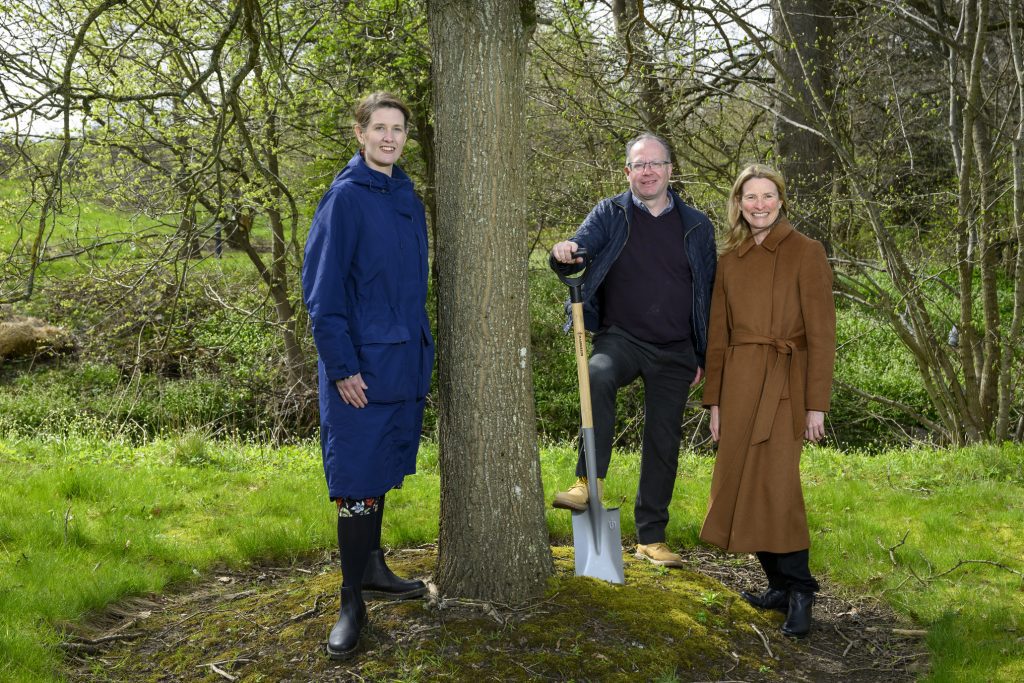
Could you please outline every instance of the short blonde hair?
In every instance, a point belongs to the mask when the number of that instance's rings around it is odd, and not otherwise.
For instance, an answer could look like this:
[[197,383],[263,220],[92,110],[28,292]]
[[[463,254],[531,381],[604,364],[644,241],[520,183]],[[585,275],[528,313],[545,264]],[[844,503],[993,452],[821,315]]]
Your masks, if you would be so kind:
[[780,215],[788,213],[788,205],[785,180],[781,173],[773,168],[762,164],[752,164],[743,169],[734,183],[727,204],[727,217],[728,223],[725,237],[719,247],[719,253],[724,254],[740,246],[751,234],[750,226],[744,218],[741,209],[741,199],[745,183],[753,179],[766,179],[774,183],[777,189],[780,201]]

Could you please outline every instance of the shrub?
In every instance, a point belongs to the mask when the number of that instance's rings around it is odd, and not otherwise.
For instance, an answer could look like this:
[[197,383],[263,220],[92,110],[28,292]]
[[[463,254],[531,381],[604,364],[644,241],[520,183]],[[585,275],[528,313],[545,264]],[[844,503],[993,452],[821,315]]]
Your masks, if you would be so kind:
[[875,449],[891,444],[929,437],[919,424],[902,411],[876,401],[869,401],[842,387],[843,382],[868,394],[875,395],[906,405],[919,414],[935,419],[912,354],[899,341],[892,330],[865,317],[855,308],[840,307],[837,311],[836,385],[833,391],[833,402],[828,425],[839,445]]
[[[317,436],[316,396],[288,394],[279,335],[268,318],[258,286],[248,280],[248,271],[220,263],[217,279],[212,272],[193,274],[191,287],[181,292],[172,308],[160,285],[146,285],[118,304],[126,309],[143,308],[120,321],[110,312],[114,295],[89,278],[68,278],[32,305],[46,319],[56,319],[73,330],[81,346],[77,358],[60,357],[46,362],[21,361],[0,366],[0,430],[26,435],[37,431],[120,434],[136,440],[191,429],[206,433],[288,441]],[[539,253],[529,273],[533,377],[539,437],[546,443],[570,442],[578,436],[580,419],[577,377],[571,336],[564,333],[566,288],[547,268]],[[877,326],[851,309],[839,307],[836,380],[906,404],[927,416],[931,410],[912,358],[888,329]],[[873,448],[922,434],[914,422],[895,409],[867,401],[837,386],[828,427],[840,445]],[[643,384],[635,383],[619,392],[616,447],[638,449],[642,442]],[[684,439],[692,445],[708,442],[704,412],[700,407],[698,389],[685,416]],[[436,433],[436,402],[429,396],[423,432],[430,438]],[[202,293],[213,286],[232,307],[224,307]],[[78,285],[84,287],[79,297],[70,294]]]

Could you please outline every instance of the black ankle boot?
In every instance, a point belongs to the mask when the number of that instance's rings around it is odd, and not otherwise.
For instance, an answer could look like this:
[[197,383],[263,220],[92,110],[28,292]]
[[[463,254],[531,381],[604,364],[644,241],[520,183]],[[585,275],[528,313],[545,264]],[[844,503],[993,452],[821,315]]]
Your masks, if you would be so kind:
[[383,550],[379,548],[371,551],[364,575],[362,587],[363,595],[368,598],[382,598],[396,600],[402,600],[420,597],[426,593],[426,587],[423,581],[402,579],[393,573],[386,565]]
[[743,599],[755,608],[766,610],[772,609],[786,612],[789,604],[789,595],[788,591],[769,587],[767,590],[760,594],[753,594],[746,591],[741,591],[740,594]]
[[356,651],[362,626],[367,622],[367,615],[365,605],[360,594],[354,588],[342,586],[341,591],[341,605],[339,618],[329,634],[327,649],[329,657],[336,660],[347,659]]
[[812,607],[815,599],[814,593],[791,591],[789,595],[789,605],[787,617],[781,628],[783,634],[797,638],[802,638],[810,632]]

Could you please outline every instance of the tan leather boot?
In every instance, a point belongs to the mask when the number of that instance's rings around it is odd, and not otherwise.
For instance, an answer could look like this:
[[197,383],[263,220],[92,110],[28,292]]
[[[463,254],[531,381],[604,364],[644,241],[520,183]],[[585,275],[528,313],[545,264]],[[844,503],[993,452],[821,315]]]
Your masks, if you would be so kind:
[[[569,487],[568,491],[556,493],[553,500],[552,505],[555,508],[566,509],[578,511],[586,511],[589,500],[588,481],[586,477],[579,477],[573,486]],[[597,485],[599,498],[603,498],[603,479],[598,478]]]
[[659,566],[682,568],[684,564],[681,556],[671,551],[665,542],[658,542],[647,545],[639,544],[636,547],[635,557],[639,559],[643,559]]

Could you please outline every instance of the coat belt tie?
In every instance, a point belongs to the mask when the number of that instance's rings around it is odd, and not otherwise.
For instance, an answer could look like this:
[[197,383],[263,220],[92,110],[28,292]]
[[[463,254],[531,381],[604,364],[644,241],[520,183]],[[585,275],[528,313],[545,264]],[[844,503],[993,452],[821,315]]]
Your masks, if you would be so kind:
[[799,365],[791,360],[795,353],[806,350],[806,336],[802,335],[787,339],[780,339],[744,332],[733,332],[729,346],[757,345],[772,347],[776,352],[775,362],[766,373],[756,410],[750,445],[761,444],[770,438],[773,423],[788,375],[790,395],[793,416],[794,438],[798,438],[805,428],[804,401],[804,388],[799,376]]

